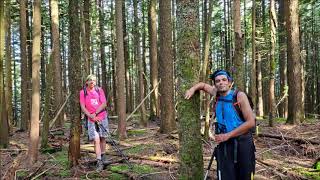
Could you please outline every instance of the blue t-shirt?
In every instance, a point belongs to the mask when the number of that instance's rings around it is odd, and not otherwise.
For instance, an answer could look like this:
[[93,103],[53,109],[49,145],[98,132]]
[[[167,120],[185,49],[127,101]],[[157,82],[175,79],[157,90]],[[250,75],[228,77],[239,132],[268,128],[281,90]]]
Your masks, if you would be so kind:
[[240,125],[245,122],[242,120],[241,119],[237,113],[237,112],[233,105],[233,96],[234,90],[230,90],[226,96],[222,96],[222,95],[218,97],[216,105],[216,116],[217,122],[226,126],[226,133],[229,132],[230,132],[240,126]]

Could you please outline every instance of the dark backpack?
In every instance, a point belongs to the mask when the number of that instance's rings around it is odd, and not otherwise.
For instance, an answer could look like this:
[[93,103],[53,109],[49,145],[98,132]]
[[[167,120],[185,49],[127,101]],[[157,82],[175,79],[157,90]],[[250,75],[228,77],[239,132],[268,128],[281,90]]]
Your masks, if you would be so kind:
[[[245,121],[243,114],[240,107],[239,103],[237,99],[237,94],[238,96],[239,90],[237,89],[235,89],[232,96],[232,102],[233,106],[241,120],[244,121]],[[251,97],[245,93],[246,97],[247,96],[251,109],[254,110],[254,105]],[[250,131],[252,134],[256,134],[257,125],[256,121],[256,117],[255,120],[255,126],[250,129]],[[216,105],[219,100],[219,96],[221,96],[217,94],[216,98],[215,99],[214,108],[213,108],[214,110],[215,115],[216,113],[216,108],[215,110]]]

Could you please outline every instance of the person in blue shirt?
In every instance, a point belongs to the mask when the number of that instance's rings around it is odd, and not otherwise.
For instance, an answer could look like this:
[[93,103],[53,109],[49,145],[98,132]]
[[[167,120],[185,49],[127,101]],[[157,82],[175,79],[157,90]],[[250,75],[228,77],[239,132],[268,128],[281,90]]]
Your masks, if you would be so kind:
[[214,85],[211,85],[201,82],[190,88],[185,94],[185,99],[190,99],[196,91],[201,90],[213,96],[216,96],[216,103],[214,108],[217,124],[216,128],[224,129],[220,134],[215,134],[214,139],[218,144],[216,152],[217,166],[217,176],[219,180],[242,180],[253,179],[255,171],[255,148],[252,134],[250,130],[255,126],[255,116],[249,102],[247,95],[243,92],[239,91],[236,95],[237,102],[243,116],[241,118],[234,107],[233,98],[235,90],[232,90],[233,80],[229,72],[222,70],[218,70],[210,75]]

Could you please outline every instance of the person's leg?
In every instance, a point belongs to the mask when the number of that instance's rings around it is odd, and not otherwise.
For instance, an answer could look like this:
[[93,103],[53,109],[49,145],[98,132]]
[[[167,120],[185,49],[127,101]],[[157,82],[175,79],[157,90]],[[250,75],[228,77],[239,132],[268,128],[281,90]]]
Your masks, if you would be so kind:
[[233,144],[231,140],[228,141],[223,143],[220,143],[217,150],[216,160],[217,158],[217,179],[220,180],[234,180],[236,179],[235,174],[236,176],[235,169],[235,165],[233,161]]
[[105,154],[106,148],[106,138],[108,135],[109,134],[105,131],[109,131],[108,126],[108,121],[107,116],[100,124],[100,128],[99,126],[100,132],[99,131],[100,139],[100,147],[102,156],[102,160],[104,163],[108,163],[108,162],[107,158]]
[[237,178],[237,179],[242,180],[252,180],[255,173],[255,147],[253,141],[252,135],[251,134],[247,134],[241,136],[238,141],[238,163],[236,164]]
[[99,133],[97,131],[94,123],[89,121],[88,124],[88,130],[89,140],[93,141],[94,143],[94,147],[96,155],[97,161],[97,166],[96,170],[99,171],[103,170],[103,163],[101,159],[101,155],[100,138]]

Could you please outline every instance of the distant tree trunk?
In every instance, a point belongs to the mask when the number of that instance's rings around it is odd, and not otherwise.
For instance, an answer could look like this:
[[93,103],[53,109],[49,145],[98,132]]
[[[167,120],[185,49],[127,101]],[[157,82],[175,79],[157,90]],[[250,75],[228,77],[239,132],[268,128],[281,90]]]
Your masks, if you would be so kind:
[[0,125],[0,147],[7,148],[9,142],[8,139],[9,134],[8,130],[9,126],[8,128],[7,114],[5,110],[6,108],[5,97],[4,86],[3,75],[4,71],[3,70],[3,65],[5,54],[4,50],[5,46],[5,33],[6,29],[5,24],[5,6],[4,1],[1,1],[0,4],[0,108],[0,118],[1,116]]
[[[60,42],[59,37],[60,39],[59,28],[59,17],[58,0],[50,0],[51,19],[51,23],[52,45],[52,59],[54,63],[53,64],[53,73],[55,77],[54,80],[54,97],[54,108],[57,113],[59,111],[58,110],[62,104],[62,86],[61,69],[61,65],[60,60],[61,62],[60,53]],[[63,113],[61,113],[58,118],[55,124],[58,127],[62,127],[64,122],[63,115]]]
[[301,68],[300,51],[299,30],[299,26],[298,21],[299,17],[298,12],[298,0],[289,0],[284,2],[284,6],[286,9],[286,14],[287,40],[287,50],[288,64],[287,62],[288,74],[289,95],[288,104],[288,115],[287,124],[299,124],[303,120],[304,114],[303,109],[304,109],[302,101],[302,79]]
[[159,35],[160,43],[160,58],[159,65],[160,65],[159,69],[161,80],[160,88],[159,88],[161,96],[160,97],[160,106],[161,110],[160,119],[161,119],[160,130],[161,133],[168,133],[172,131],[176,128],[175,116],[174,97],[173,74],[172,44],[172,39],[171,16],[171,1],[159,1],[159,17],[160,21],[159,23],[160,31]]
[[117,90],[117,105],[118,121],[119,139],[123,139],[127,138],[126,127],[126,109],[125,78],[125,74],[124,53],[123,42],[122,15],[122,5],[123,1],[117,1],[115,2],[116,22],[116,27],[117,49],[117,59],[116,68],[117,82],[116,86]]
[[70,92],[71,94],[69,104],[70,102],[70,107],[75,107],[70,113],[71,126],[70,133],[70,139],[68,155],[69,162],[71,167],[78,165],[78,160],[80,157],[80,112],[79,103],[79,91],[81,88],[81,77],[78,75],[81,74],[81,60],[79,59],[80,49],[80,28],[79,13],[78,15],[79,9],[79,0],[70,0],[69,3],[68,15],[69,17],[69,39],[70,37],[69,45],[69,61],[68,70],[69,74],[68,76],[70,85],[69,86]]
[[140,37],[141,37],[139,25],[138,9],[138,5],[137,0],[133,0],[134,12],[134,36],[135,58],[138,66],[139,78],[139,95],[138,93],[139,99],[139,104],[142,102],[140,109],[141,119],[141,124],[146,127],[147,126],[146,109],[144,101],[143,103],[142,101],[144,98],[145,91],[143,73],[143,65],[141,56]]
[[[129,46],[129,39],[128,37],[129,35],[127,31],[127,25],[126,8],[126,4],[125,1],[122,5],[123,23],[123,27],[124,45],[124,52],[125,70],[125,75],[126,93],[126,97],[130,97],[132,92],[131,90],[132,88],[131,89],[130,75],[131,77],[130,70],[130,65]],[[126,108],[126,112],[132,112],[133,110],[133,103],[131,98],[127,98]]]
[[83,0],[83,9],[84,27],[84,36],[83,51],[84,55],[85,69],[86,75],[87,75],[94,72],[91,71],[92,62],[90,44],[91,44],[90,37],[91,32],[90,17],[90,9],[91,5],[90,0]]
[[179,151],[179,156],[180,162],[179,173],[180,179],[203,179],[203,163],[202,146],[200,130],[201,125],[199,119],[200,110],[199,107],[199,93],[195,94],[190,100],[185,100],[184,97],[186,90],[199,81],[199,77],[198,73],[200,68],[200,46],[198,30],[199,26],[198,1],[181,1],[177,0],[177,48],[178,77],[178,106],[179,134],[179,142],[180,146]]
[[[280,81],[280,85],[281,95],[281,99],[287,91],[287,67],[286,48],[286,40],[285,21],[284,1],[285,0],[279,0],[279,8],[278,12],[279,16],[279,35],[278,33],[279,39],[279,61]],[[282,117],[287,118],[288,112],[288,99],[286,96],[283,101],[279,106],[279,113],[280,117]]]
[[114,6],[115,6],[113,2],[111,2],[111,17],[110,17],[112,25],[111,34],[111,38],[112,42],[111,44],[111,48],[112,64],[111,62],[112,70],[112,83],[113,105],[114,109],[113,109],[115,113],[118,111],[117,108],[117,97],[116,86],[116,82],[117,82],[115,65],[116,61],[116,49],[115,45],[116,41],[116,32],[115,23],[116,23]]
[[156,14],[157,1],[155,0],[150,0],[149,3],[149,32],[150,42],[149,40],[150,46],[150,75],[151,89],[155,89],[152,94],[151,97],[151,108],[150,117],[154,116],[159,117],[160,113],[159,100],[158,92],[159,94],[158,87],[155,86],[158,84],[158,69],[157,40],[157,12]]
[[[6,61],[5,65],[6,73],[6,83],[5,81],[6,87],[6,94],[5,92],[6,101],[5,99],[6,109],[8,119],[7,120],[10,128],[13,124],[12,102],[12,67],[11,63],[12,59],[11,54],[12,54],[11,33],[11,12],[10,14],[11,8],[11,4],[10,6],[11,0],[6,0],[6,9],[6,33],[7,31],[6,40]],[[10,133],[10,129],[9,130]]]
[[257,114],[258,116],[262,116],[264,115],[263,100],[263,95],[262,76],[262,72],[261,63],[262,65],[261,51],[263,48],[261,40],[262,35],[262,27],[261,8],[261,2],[257,2],[256,13],[257,16],[258,14],[258,17],[256,17],[256,24],[258,31],[256,31],[256,35],[254,35],[260,39],[260,40],[257,40],[256,57],[256,82],[257,100]]
[[25,131],[28,129],[29,125],[29,113],[30,109],[28,103],[29,99],[28,80],[29,82],[28,73],[28,68],[27,47],[27,23],[26,4],[27,0],[20,0],[20,44],[21,72],[21,89],[23,89],[23,91],[21,91],[21,127],[20,125],[21,130]]
[[53,70],[52,65],[53,67],[53,63],[51,60],[48,65],[47,63],[46,77],[46,81],[45,98],[44,114],[43,119],[43,123],[41,137],[41,149],[46,149],[48,146],[49,125],[51,119],[52,120],[54,117],[53,110],[52,112],[54,98],[56,98],[52,95],[54,94],[53,89],[54,89],[53,84],[55,74],[53,74]]
[[224,50],[225,64],[224,62],[226,69],[229,69],[231,65],[230,58],[230,47],[228,42],[229,42],[228,32],[228,28],[227,21],[228,21],[227,16],[227,11],[226,2],[227,4],[226,0],[223,0],[224,12],[224,32],[223,30],[224,38]]
[[256,43],[255,39],[256,37],[256,0],[253,0],[252,3],[252,35],[251,33],[252,39],[252,52],[251,59],[252,57],[251,64],[251,73],[250,90],[250,94],[252,98],[253,103],[255,106],[255,110],[257,110],[257,106],[256,108],[257,102],[257,97],[256,80]]
[[35,162],[37,161],[38,152],[39,132],[39,124],[40,102],[40,68],[41,54],[40,50],[41,46],[41,0],[34,0],[33,15],[33,31],[32,62],[32,105],[31,118],[30,141],[28,153],[29,161],[29,165],[31,165]]
[[102,79],[101,77],[102,83],[102,87],[107,97],[107,81],[106,77],[107,77],[106,69],[105,44],[106,44],[105,42],[104,25],[104,17],[103,10],[104,6],[103,5],[103,1],[101,0],[99,0],[99,22],[100,40],[100,55],[101,61]]
[[245,82],[243,81],[244,73],[245,73],[243,67],[244,67],[243,62],[243,55],[244,51],[243,44],[244,46],[243,39],[243,35],[241,31],[241,25],[240,0],[236,0],[233,2],[234,16],[234,20],[235,44],[234,64],[235,71],[234,72],[234,79],[235,83],[239,89],[243,91],[245,90],[244,87]]
[[[205,11],[207,17],[205,18],[206,20],[204,26],[205,26],[204,35],[204,46],[203,61],[201,75],[201,81],[203,82],[210,83],[208,79],[208,75],[209,75],[211,69],[208,67],[209,65],[210,44],[211,40],[211,19],[213,7],[213,1],[211,0],[209,0],[209,9],[208,13],[206,12]],[[207,140],[209,138],[210,118],[210,95],[206,94],[204,96],[204,102],[205,122],[205,128],[204,135]],[[206,0],[205,3],[207,3]]]
[[276,64],[275,59],[275,54],[276,36],[276,32],[277,22],[275,8],[275,2],[274,0],[270,0],[270,11],[269,15],[270,21],[270,28],[271,40],[270,59],[270,79],[269,84],[270,82],[269,89],[269,126],[273,127],[273,121],[276,113],[275,95],[275,68]]

